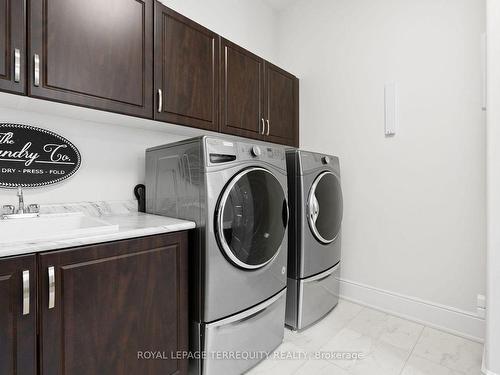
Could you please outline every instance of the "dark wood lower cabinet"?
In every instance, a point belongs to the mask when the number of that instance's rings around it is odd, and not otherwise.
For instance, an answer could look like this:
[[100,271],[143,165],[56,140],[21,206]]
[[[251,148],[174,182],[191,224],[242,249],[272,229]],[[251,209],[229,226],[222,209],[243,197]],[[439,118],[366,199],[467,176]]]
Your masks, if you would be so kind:
[[8,258],[0,260],[0,375],[35,375],[37,354],[36,339],[36,316],[37,312],[36,297],[36,276],[35,255]]
[[[187,374],[187,364],[186,360],[166,359],[145,359],[144,352],[160,353],[167,357],[176,351],[188,349],[187,292],[187,237],[185,233],[147,237],[42,254],[39,261],[40,284],[41,374],[46,375],[63,374],[67,375],[172,374]],[[50,271],[54,269],[54,280],[50,280]],[[51,298],[51,282],[55,284]]]
[[56,251],[33,255],[0,259],[0,375],[103,375],[148,374],[152,375],[187,374],[188,361],[176,356],[180,351],[188,351],[188,241],[187,232],[179,232]]

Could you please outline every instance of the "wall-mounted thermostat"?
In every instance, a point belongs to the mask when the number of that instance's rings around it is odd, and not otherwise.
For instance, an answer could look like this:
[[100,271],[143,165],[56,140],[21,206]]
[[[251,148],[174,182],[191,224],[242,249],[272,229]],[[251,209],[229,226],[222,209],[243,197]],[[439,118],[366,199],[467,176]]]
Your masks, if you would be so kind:
[[385,96],[385,136],[393,136],[395,135],[399,125],[399,102],[397,88],[397,84],[394,82],[389,82],[385,84],[384,94]]

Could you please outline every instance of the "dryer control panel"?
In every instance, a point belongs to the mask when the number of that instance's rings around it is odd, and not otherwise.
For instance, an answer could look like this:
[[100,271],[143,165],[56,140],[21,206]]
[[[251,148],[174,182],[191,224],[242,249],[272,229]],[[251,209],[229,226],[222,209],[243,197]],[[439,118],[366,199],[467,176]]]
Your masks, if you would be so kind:
[[318,170],[331,170],[335,172],[335,173],[339,173],[339,159],[335,156],[311,152],[300,150],[298,152],[300,160],[300,165],[303,173],[314,172]]

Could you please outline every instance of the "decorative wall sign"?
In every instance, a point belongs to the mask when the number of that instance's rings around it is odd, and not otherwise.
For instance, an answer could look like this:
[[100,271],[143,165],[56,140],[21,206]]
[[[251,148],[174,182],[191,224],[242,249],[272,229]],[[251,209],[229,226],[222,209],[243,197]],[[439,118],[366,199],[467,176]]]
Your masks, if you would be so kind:
[[81,162],[80,154],[77,148],[66,139],[50,131],[43,129],[26,125],[4,123],[0,123],[0,187],[6,188],[27,187],[39,187],[57,183],[70,177],[79,169]]

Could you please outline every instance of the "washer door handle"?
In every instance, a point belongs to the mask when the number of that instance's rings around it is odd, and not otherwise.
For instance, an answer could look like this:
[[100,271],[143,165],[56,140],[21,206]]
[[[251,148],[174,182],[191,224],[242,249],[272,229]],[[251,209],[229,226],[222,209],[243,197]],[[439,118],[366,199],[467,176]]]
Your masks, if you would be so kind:
[[310,205],[309,203],[310,209],[310,215],[313,222],[315,224],[318,218],[319,214],[319,203],[315,195],[314,194],[311,196]]

